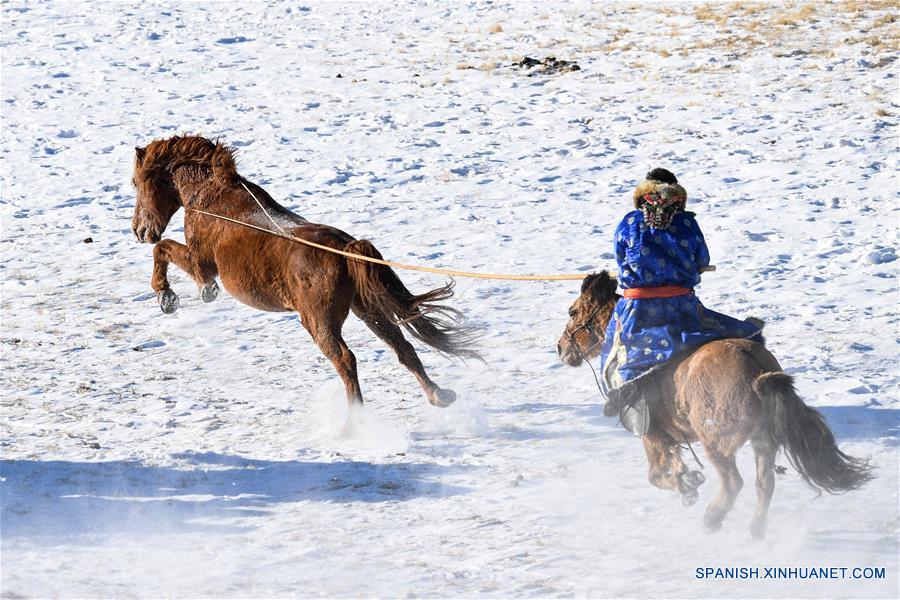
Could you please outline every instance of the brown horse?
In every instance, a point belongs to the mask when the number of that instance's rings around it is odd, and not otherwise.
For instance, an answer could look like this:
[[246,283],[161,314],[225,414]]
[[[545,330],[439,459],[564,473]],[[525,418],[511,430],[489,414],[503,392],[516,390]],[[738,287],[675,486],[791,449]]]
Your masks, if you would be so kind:
[[[152,141],[146,148],[136,148],[133,179],[136,197],[132,228],[139,241],[153,243],[154,268],[151,283],[164,313],[173,313],[178,307],[178,298],[167,280],[167,267],[172,262],[194,279],[205,302],[213,301],[219,292],[216,276],[237,300],[264,311],[295,311],[323,354],[331,361],[344,383],[350,407],[363,403],[355,357],[340,335],[350,309],[397,354],[400,362],[415,375],[431,404],[444,407],[456,399],[454,391],[441,388],[429,378],[412,345],[404,337],[400,325],[416,338],[445,356],[478,358],[470,344],[475,340],[472,330],[459,325],[460,313],[440,303],[452,296],[452,283],[419,295],[412,294],[390,268],[333,254],[194,212],[202,210],[266,228],[273,228],[271,218],[289,235],[367,257],[382,258],[373,245],[330,226],[311,223],[276,203],[263,189],[238,175],[232,150],[221,143],[193,136]],[[184,230],[186,245],[161,237],[174,213],[185,207]]]
[[[775,456],[780,447],[801,476],[815,489],[835,493],[856,489],[872,477],[870,465],[841,452],[822,416],[803,402],[795,392],[791,377],[783,372],[778,362],[763,345],[744,339],[726,339],[707,343],[687,356],[677,357],[651,375],[661,400],[651,410],[651,426],[643,442],[649,465],[649,479],[654,486],[679,492],[685,505],[692,505],[698,498],[697,488],[705,479],[699,471],[689,471],[680,457],[681,444],[699,441],[720,477],[720,493],[707,508],[703,522],[711,532],[719,529],[744,484],[734,461],[737,450],[749,440],[755,452],[757,477],[757,506],[751,525],[751,535],[759,539],[765,536],[768,508],[774,489]],[[616,280],[604,272],[587,276],[583,282],[580,296],[569,310],[570,319],[558,344],[559,357],[569,366],[579,366],[583,360],[596,357],[618,298]],[[604,412],[609,416],[616,414],[609,401]]]

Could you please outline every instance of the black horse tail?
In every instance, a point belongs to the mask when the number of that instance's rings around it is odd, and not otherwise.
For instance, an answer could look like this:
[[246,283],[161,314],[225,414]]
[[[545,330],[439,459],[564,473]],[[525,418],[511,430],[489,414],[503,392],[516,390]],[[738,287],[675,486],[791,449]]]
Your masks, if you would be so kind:
[[792,377],[782,372],[770,372],[759,376],[753,383],[753,389],[762,402],[763,424],[775,443],[782,448],[790,463],[811,486],[818,491],[823,490],[833,494],[857,489],[873,478],[872,467],[865,461],[846,455],[837,446],[833,434],[819,412],[805,404],[795,391]]
[[[350,275],[354,282],[358,299],[367,310],[380,312],[404,327],[410,334],[442,355],[456,358],[483,360],[473,347],[478,337],[474,328],[463,326],[461,312],[440,303],[453,296],[454,282],[418,295],[412,294],[390,267],[348,257],[347,262]],[[383,260],[379,251],[367,240],[354,240],[347,244],[343,250],[358,255]]]

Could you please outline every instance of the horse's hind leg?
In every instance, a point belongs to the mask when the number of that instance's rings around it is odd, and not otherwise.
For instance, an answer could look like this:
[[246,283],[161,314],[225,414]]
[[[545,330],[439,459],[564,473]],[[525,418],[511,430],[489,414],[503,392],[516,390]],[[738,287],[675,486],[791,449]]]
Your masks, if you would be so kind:
[[156,293],[163,312],[169,314],[177,310],[179,303],[178,297],[171,289],[167,277],[168,263],[173,263],[194,279],[197,283],[201,290],[201,296],[204,302],[211,302],[217,297],[219,289],[215,279],[216,274],[214,268],[202,267],[191,259],[188,246],[166,238],[155,245],[153,252],[154,264],[151,286]]
[[709,531],[716,531],[720,529],[723,520],[732,507],[743,485],[743,481],[737,469],[734,452],[728,455],[715,448],[707,446],[706,451],[708,457],[720,476],[720,494],[709,504],[704,517],[704,524]]
[[767,517],[769,506],[774,490],[775,483],[774,472],[775,457],[777,452],[777,447],[768,434],[758,434],[751,441],[755,453],[756,465],[757,506],[751,524],[751,535],[756,539],[764,539],[767,527]]
[[302,311],[301,316],[301,322],[310,334],[322,352],[332,363],[345,386],[346,396],[351,409],[362,405],[363,401],[361,390],[358,379],[356,358],[343,339],[341,333],[341,325],[343,318],[336,320],[326,315],[315,315],[308,311]]
[[354,314],[364,322],[373,333],[382,340],[394,351],[402,365],[412,372],[425,392],[430,404],[444,408],[455,402],[456,394],[452,390],[441,388],[429,378],[414,348],[405,338],[399,326],[388,315],[368,310],[356,301],[352,307]]

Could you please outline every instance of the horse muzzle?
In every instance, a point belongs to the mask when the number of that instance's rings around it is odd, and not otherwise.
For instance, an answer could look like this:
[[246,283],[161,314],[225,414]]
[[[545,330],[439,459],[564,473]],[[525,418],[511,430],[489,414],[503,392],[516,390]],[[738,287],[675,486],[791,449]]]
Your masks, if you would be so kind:
[[559,342],[557,346],[558,354],[561,361],[568,366],[575,367],[580,366],[582,362],[582,352],[570,342],[564,339]]
[[146,243],[150,243],[154,244],[160,241],[161,237],[160,233],[150,227],[133,227],[132,229],[139,242]]

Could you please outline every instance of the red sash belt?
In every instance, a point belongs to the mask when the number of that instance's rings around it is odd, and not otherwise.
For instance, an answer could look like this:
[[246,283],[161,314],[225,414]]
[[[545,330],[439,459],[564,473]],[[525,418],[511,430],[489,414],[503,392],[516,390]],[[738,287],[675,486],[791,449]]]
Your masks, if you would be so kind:
[[677,286],[659,286],[655,287],[629,288],[624,290],[624,297],[630,299],[670,298],[692,294],[694,289]]

